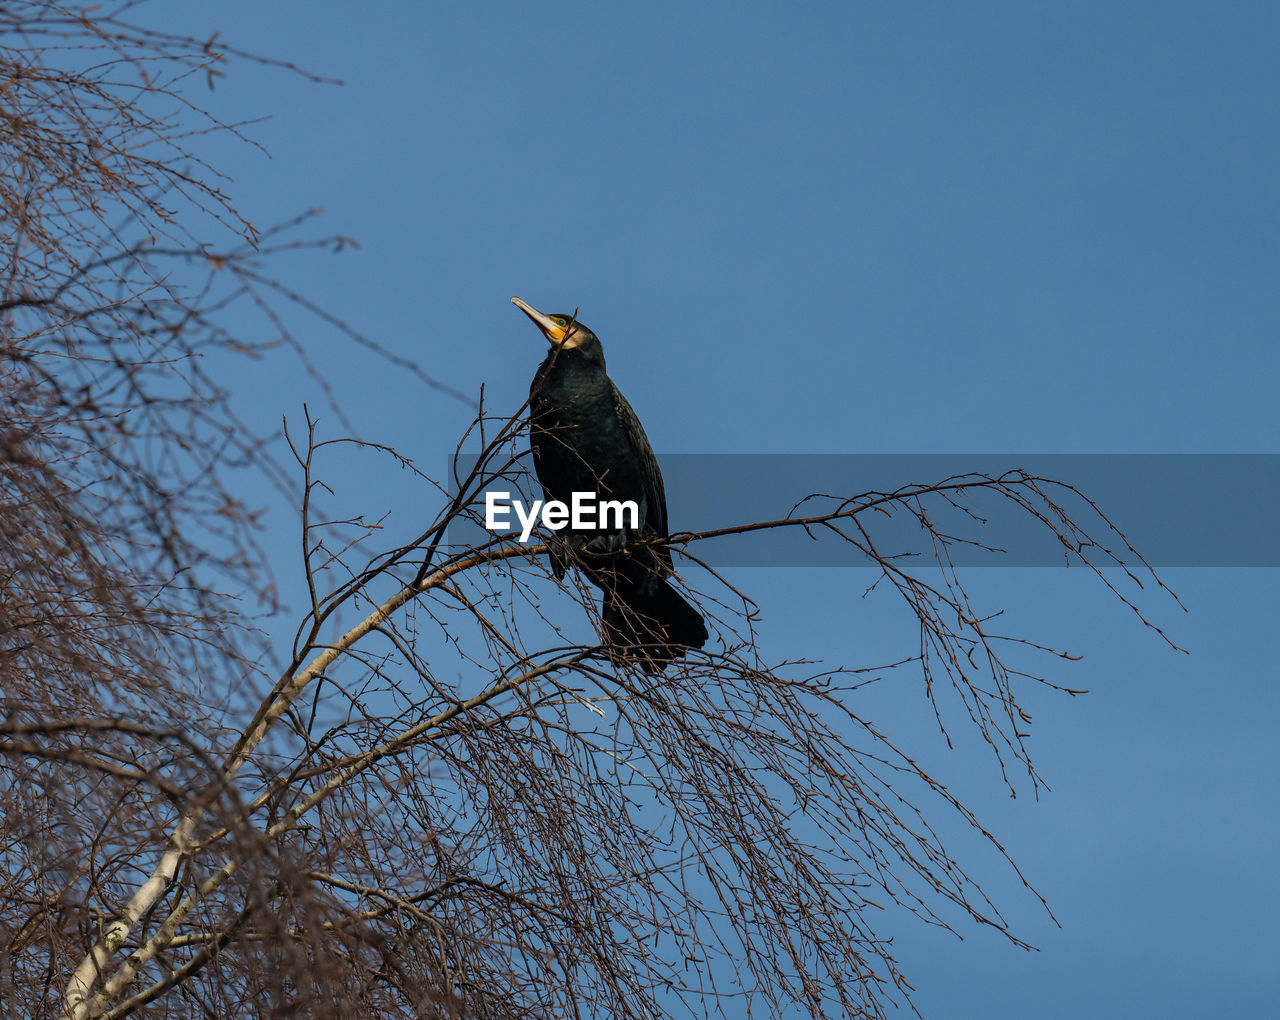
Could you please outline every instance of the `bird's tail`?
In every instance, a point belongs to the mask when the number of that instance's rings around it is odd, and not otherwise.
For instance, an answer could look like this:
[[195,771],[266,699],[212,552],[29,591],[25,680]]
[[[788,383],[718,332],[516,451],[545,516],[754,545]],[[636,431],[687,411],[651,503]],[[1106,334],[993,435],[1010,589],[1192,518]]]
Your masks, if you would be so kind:
[[617,583],[603,587],[602,622],[606,641],[617,648],[622,658],[639,662],[648,673],[660,671],[675,658],[684,656],[687,647],[701,648],[709,636],[703,617],[663,578],[650,576],[644,584]]

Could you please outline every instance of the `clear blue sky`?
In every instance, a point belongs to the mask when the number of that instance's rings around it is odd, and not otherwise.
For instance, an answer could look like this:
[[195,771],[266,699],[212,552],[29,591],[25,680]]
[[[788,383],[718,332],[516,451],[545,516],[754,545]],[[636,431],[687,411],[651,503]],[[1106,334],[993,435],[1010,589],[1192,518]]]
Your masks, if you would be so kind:
[[[293,281],[374,338],[467,393],[485,383],[491,407],[517,407],[543,350],[538,336],[506,300],[514,292],[542,307],[573,309],[603,337],[611,368],[660,452],[1277,452],[1280,297],[1280,4],[1157,3],[463,4],[237,3],[165,6],[151,15],[344,79],[344,88],[306,84],[283,73],[242,68],[211,99],[225,116],[273,115],[250,131],[271,153],[219,147],[241,207],[259,226],[322,205],[325,228],[357,237],[359,252],[298,261]],[[1024,954],[987,932],[961,927],[966,941],[904,921],[892,933],[924,1014],[938,1018],[1273,1016],[1280,990],[1277,877],[1277,571],[1257,569],[1167,571],[1190,613],[1152,595],[1141,604],[1191,655],[1173,653],[1080,570],[975,570],[971,589],[993,609],[1006,609],[1008,629],[1086,655],[1053,678],[1093,692],[1080,700],[1033,693],[1033,750],[1053,793],[1010,802],[990,761],[966,745],[947,753],[922,699],[892,713],[891,728],[976,808],[1051,902],[1061,930],[997,866],[978,867],[1037,954]],[[762,603],[766,654],[860,665],[881,660],[882,610],[860,600],[864,571],[754,569],[735,576]],[[440,467],[469,414],[316,329],[307,343],[365,437],[395,444],[429,470]],[[284,358],[241,383],[245,410],[267,424],[317,398],[314,387]],[[349,478],[409,536],[416,498],[401,474]]]

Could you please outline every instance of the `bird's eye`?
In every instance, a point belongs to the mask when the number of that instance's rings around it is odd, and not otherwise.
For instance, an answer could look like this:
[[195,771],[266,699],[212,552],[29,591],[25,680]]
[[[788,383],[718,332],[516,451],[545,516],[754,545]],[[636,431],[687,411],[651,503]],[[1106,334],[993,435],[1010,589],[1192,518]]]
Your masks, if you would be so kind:
[[558,317],[554,317],[553,320],[558,326],[562,327],[566,327],[568,323],[566,319]]

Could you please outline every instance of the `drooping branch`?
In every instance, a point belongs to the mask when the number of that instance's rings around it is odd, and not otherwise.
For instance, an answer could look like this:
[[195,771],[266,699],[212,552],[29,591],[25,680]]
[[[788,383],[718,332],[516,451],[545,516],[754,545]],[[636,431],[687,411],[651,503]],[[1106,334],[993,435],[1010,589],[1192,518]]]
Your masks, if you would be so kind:
[[[379,555],[328,593],[317,585],[355,543],[333,546],[313,570],[310,558],[320,547],[303,544],[313,598],[299,651],[320,650],[306,665],[287,673],[264,700],[224,764],[220,782],[230,784],[272,730],[291,714],[303,694],[345,657],[361,662],[360,645],[382,636],[427,686],[449,702],[367,748],[293,769],[246,804],[245,820],[272,804],[273,816],[258,832],[258,842],[269,843],[296,829],[306,817],[389,759],[454,742],[497,751],[510,727],[539,727],[591,755],[622,761],[592,734],[553,723],[541,713],[580,704],[601,714],[600,704],[612,705],[627,733],[612,736],[649,761],[642,780],[673,812],[696,850],[691,862],[719,886],[726,919],[746,945],[763,948],[754,929],[731,920],[750,912],[749,890],[778,882],[777,864],[784,860],[804,885],[833,892],[845,881],[830,865],[799,859],[787,818],[770,787],[753,779],[754,767],[790,785],[806,814],[865,854],[878,888],[908,909],[950,927],[923,896],[893,876],[903,865],[932,892],[1018,941],[976,883],[954,862],[921,814],[876,769],[913,778],[938,795],[1007,860],[1002,844],[960,802],[877,729],[853,713],[840,690],[817,681],[788,682],[730,652],[695,654],[658,689],[593,662],[602,650],[589,644],[543,660],[516,645],[513,620],[495,621],[474,585],[499,567],[501,577],[545,551],[494,542],[448,556],[431,572],[399,589],[335,640],[319,644],[319,628],[387,580],[420,562],[423,544],[435,551],[448,523],[469,514],[469,503],[494,475],[517,466],[499,453],[513,438],[508,418],[477,466],[420,539]],[[997,478],[973,475],[835,502],[821,512],[672,536],[670,544],[687,551],[725,535],[755,530],[825,528],[857,546],[893,585],[921,621],[920,663],[931,699],[935,696],[930,662],[936,662],[968,705],[970,718],[1001,760],[1001,748],[1010,749],[1036,783],[1011,682],[1016,675],[1001,660],[1000,641],[969,603],[944,551],[961,536],[934,534],[946,585],[931,584],[875,544],[859,517],[888,510],[917,512],[926,497],[958,498],[975,489],[995,491],[1025,507],[1097,572],[1105,567],[1090,558],[1100,548],[1116,563],[1124,563],[1043,494],[1052,481],[1016,473]],[[417,639],[396,620],[431,594],[445,595],[473,618],[493,654],[509,662],[477,695],[452,700],[413,650]],[[180,932],[192,912],[235,876],[244,858],[232,853],[183,897],[90,999],[90,984],[79,985],[79,1010],[68,1000],[71,1016],[98,1016],[167,947],[182,944]],[[172,883],[182,855],[207,856],[222,844],[220,832],[192,843],[190,823],[130,911],[140,917]],[[879,754],[853,751],[847,733],[816,717],[803,700],[815,695],[879,746]],[[838,953],[821,964],[829,972],[853,966],[864,1005],[877,999],[879,968]],[[878,956],[894,987],[906,992],[892,960],[869,927],[843,932]],[[503,696],[530,689],[535,681],[549,683],[558,699],[519,699],[495,715],[489,711]],[[756,705],[750,712],[703,694],[721,690],[732,676]],[[716,846],[726,832],[745,858],[733,867],[746,869],[741,887]],[[605,695],[587,699],[555,680],[565,671],[598,685]],[[824,911],[855,923],[869,902],[862,894]],[[295,452],[311,492],[317,439],[309,421],[308,450]],[[808,945],[825,945],[842,932],[814,922]],[[964,662],[975,668],[984,656],[995,691],[979,687]],[[108,930],[122,946],[128,936],[127,915]],[[636,872],[658,876],[667,866],[653,861]],[[609,912],[619,905],[607,897],[592,907]],[[306,514],[303,531],[324,525]],[[789,967],[804,969],[804,957],[792,955]],[[412,902],[415,892],[386,895]],[[771,851],[751,850],[764,837]],[[673,762],[697,762],[695,773]],[[308,740],[308,757],[323,744]]]

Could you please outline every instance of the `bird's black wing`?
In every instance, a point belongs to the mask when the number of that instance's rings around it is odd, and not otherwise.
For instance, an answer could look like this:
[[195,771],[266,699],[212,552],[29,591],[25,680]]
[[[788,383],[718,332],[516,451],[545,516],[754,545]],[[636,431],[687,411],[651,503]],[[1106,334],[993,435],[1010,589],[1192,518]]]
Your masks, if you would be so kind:
[[[627,441],[636,458],[643,478],[647,510],[646,524],[655,536],[666,538],[668,534],[667,511],[664,485],[658,462],[640,420],[627,400],[611,382],[613,401],[617,416]],[[671,556],[669,548],[663,547],[657,552],[667,568],[671,568]]]

